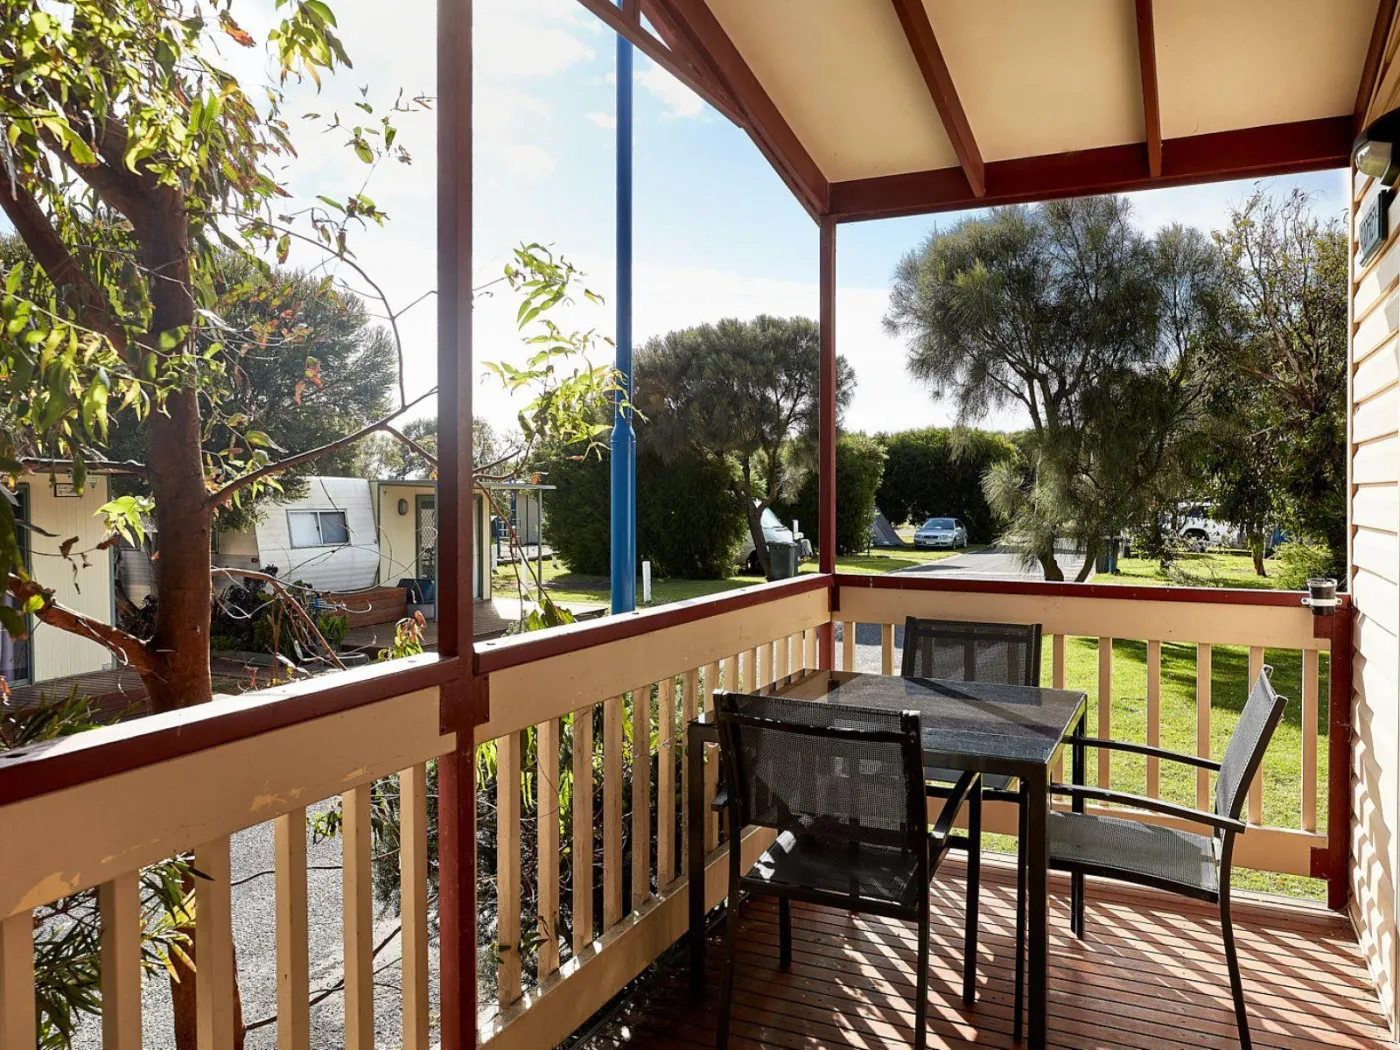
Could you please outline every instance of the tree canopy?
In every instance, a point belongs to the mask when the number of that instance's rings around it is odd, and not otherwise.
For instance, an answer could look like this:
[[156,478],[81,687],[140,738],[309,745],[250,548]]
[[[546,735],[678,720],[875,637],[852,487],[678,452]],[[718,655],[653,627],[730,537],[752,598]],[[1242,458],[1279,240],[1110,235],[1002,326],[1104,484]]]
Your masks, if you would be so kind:
[[[731,494],[743,510],[765,574],[770,568],[760,514],[785,494],[794,494],[806,471],[806,457],[787,446],[816,438],[819,404],[819,328],[810,318],[759,316],[747,321],[732,318],[655,337],[637,351],[635,407],[647,418],[646,439],[663,457],[685,448],[736,461],[739,470]],[[838,358],[838,412],[848,404],[854,392],[855,374],[844,358]]]

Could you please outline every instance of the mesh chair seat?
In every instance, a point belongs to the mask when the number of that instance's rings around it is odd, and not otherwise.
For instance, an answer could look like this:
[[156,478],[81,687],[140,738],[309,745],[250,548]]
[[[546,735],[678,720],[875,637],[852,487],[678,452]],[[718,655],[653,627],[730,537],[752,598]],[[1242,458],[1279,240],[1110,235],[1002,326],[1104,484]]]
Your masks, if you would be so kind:
[[1074,813],[1052,813],[1049,824],[1049,854],[1052,867],[1087,869],[1131,881],[1157,883],[1167,882],[1213,898],[1219,891],[1217,845],[1212,837],[1120,818]]
[[912,909],[917,906],[923,890],[918,879],[918,862],[914,854],[898,845],[882,845],[864,842],[833,843],[830,839],[785,831],[761,856],[744,879],[745,883],[770,891],[787,890],[828,894],[854,904],[864,902],[895,903]]
[[[925,780],[928,784],[931,793],[943,794],[950,790],[963,775],[965,771],[926,765],[924,772]],[[1015,778],[1009,775],[999,774],[983,774],[981,778],[983,790],[987,792],[1007,791],[1015,782]]]

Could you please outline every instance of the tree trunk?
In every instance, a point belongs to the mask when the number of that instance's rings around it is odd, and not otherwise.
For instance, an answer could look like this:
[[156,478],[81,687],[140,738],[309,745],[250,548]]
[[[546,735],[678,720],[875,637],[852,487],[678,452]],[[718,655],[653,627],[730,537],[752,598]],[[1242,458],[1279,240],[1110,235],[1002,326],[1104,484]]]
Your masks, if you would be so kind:
[[1064,573],[1059,566],[1052,548],[1037,555],[1037,559],[1041,563],[1045,581],[1060,582],[1064,581]]
[[1262,534],[1256,533],[1248,536],[1248,543],[1252,558],[1253,566],[1256,575],[1263,578],[1267,576],[1264,562],[1265,540]]
[[1100,548],[1099,543],[1086,541],[1084,545],[1084,560],[1075,578],[1075,582],[1082,583],[1087,581],[1094,568]]

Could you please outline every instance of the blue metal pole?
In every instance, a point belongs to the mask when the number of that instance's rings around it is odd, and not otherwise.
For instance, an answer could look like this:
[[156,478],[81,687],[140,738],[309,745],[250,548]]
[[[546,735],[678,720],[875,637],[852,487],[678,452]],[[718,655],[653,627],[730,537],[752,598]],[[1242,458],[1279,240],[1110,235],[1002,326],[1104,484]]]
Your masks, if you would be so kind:
[[633,46],[620,33],[617,38],[616,231],[617,288],[616,293],[616,369],[619,374],[611,446],[611,609],[614,614],[633,611],[636,605],[636,441],[632,424],[630,404],[633,388],[632,363],[632,198]]

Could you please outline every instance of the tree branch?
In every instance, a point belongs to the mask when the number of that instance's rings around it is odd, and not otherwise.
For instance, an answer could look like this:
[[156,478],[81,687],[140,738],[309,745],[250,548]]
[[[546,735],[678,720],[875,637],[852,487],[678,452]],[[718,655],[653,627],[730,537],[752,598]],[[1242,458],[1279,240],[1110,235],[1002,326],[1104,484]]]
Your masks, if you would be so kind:
[[332,662],[340,670],[346,669],[335,650],[326,640],[317,625],[303,607],[277,578],[269,574],[249,569],[239,569],[215,566],[211,568],[212,574],[255,579],[269,583],[282,601],[293,609],[309,631],[324,649]]
[[7,574],[7,592],[23,603],[36,596],[42,599],[41,607],[34,613],[40,621],[65,632],[90,639],[104,646],[127,664],[144,673],[158,674],[161,668],[160,660],[143,641],[130,634],[102,621],[59,605],[53,598],[53,592],[32,580],[25,580],[13,574]]
[[389,415],[354,432],[310,450],[264,466],[231,481],[210,495],[205,503],[212,509],[224,505],[235,493],[265,478],[291,469],[346,447],[374,433],[388,430],[391,423],[419,403],[436,394],[438,388],[434,388]]

